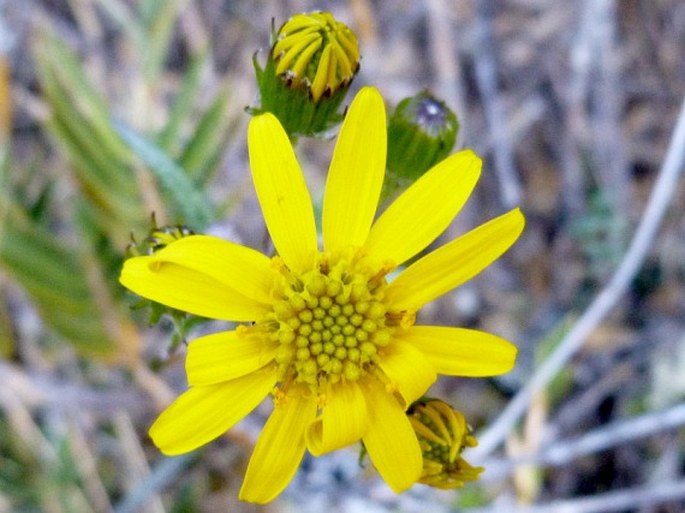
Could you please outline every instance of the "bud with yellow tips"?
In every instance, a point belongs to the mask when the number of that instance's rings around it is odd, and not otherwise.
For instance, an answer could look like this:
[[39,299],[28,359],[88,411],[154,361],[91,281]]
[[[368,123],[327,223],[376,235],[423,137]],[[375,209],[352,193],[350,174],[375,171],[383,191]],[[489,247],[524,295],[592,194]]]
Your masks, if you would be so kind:
[[421,399],[413,404],[407,411],[408,418],[417,436],[423,455],[423,469],[419,482],[431,486],[443,489],[457,488],[463,486],[465,482],[477,480],[484,468],[471,466],[461,455],[464,448],[477,446],[477,440],[473,437],[462,413],[452,408],[449,404],[437,399]]
[[314,135],[326,131],[341,119],[338,109],[359,67],[360,53],[356,36],[347,26],[326,12],[313,12],[295,15],[285,22],[277,32],[264,70],[254,61],[260,92],[261,106],[251,109],[252,113],[272,112],[279,120],[289,135]]

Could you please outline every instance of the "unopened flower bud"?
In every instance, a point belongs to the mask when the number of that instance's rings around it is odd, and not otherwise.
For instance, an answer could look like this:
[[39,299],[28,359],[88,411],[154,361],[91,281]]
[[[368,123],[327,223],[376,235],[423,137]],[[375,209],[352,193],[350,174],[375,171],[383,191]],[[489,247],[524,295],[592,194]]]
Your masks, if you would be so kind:
[[411,424],[417,436],[423,455],[423,469],[419,482],[431,486],[443,489],[457,488],[463,486],[465,482],[477,480],[484,468],[472,466],[460,456],[464,448],[477,446],[477,440],[473,437],[462,413],[452,408],[449,404],[437,399],[423,399],[416,402],[408,409],[407,414]]
[[169,225],[158,227],[153,214],[152,221],[152,227],[147,236],[143,241],[139,243],[133,240],[127,248],[127,257],[145,255],[151,255],[167,246],[169,244],[174,241],[195,234],[190,228],[184,225]]
[[[154,254],[175,241],[194,234],[190,228],[184,225],[172,225],[158,226],[154,213],[151,218],[151,228],[147,235],[141,242],[137,242],[132,235],[132,241],[125,250],[127,258]],[[178,344],[186,341],[186,334],[190,328],[202,321],[199,317],[180,311],[145,298],[141,297],[131,306],[136,310],[149,309],[148,322],[150,326],[158,324],[164,315],[172,321],[174,328],[171,347],[175,348]]]
[[390,118],[388,126],[388,143],[387,166],[394,179],[398,181],[400,186],[406,186],[412,183],[438,162],[448,155],[455,145],[458,129],[458,121],[456,115],[441,101],[425,91],[401,101]]
[[255,66],[262,104],[257,108],[251,109],[253,113],[272,112],[279,120],[289,135],[313,135],[325,131],[341,119],[337,111],[351,82],[358,71],[360,56],[358,43],[355,34],[343,23],[336,20],[329,12],[312,12],[293,16],[278,29],[265,68],[261,69],[255,59]]

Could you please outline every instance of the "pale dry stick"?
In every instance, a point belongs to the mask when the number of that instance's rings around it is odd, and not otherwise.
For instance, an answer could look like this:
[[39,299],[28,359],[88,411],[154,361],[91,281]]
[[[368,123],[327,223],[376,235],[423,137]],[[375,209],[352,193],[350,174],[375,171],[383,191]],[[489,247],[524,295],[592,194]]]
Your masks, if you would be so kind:
[[198,4],[190,2],[179,14],[179,22],[182,35],[188,46],[192,55],[198,55],[204,53],[211,45],[211,36],[202,17]]
[[479,437],[479,446],[470,451],[470,457],[475,461],[484,459],[498,447],[515,426],[528,407],[533,396],[543,390],[581,347],[587,337],[602,321],[626,291],[650,249],[661,221],[676,189],[678,179],[685,166],[685,101],[683,101],[665,159],[659,173],[640,223],[626,253],[607,286],[600,292],[557,347],[536,371],[530,380],[514,397],[495,421]]
[[36,459],[42,462],[53,462],[57,460],[57,455],[53,447],[43,434],[31,415],[27,407],[21,400],[21,398],[16,396],[11,389],[5,386],[5,381],[0,389],[0,411],[4,411],[7,420],[12,430],[18,438],[30,452],[34,455]]
[[663,411],[653,412],[636,417],[614,422],[604,427],[593,430],[576,439],[559,441],[536,454],[528,455],[504,461],[487,461],[483,464],[487,470],[482,479],[487,481],[503,479],[512,472],[517,466],[524,465],[547,466],[560,466],[578,458],[595,453],[641,438],[649,436],[662,432],[677,429],[685,425],[685,404],[679,404]]
[[[589,120],[592,130],[591,142],[596,159],[595,166],[599,181],[613,208],[615,215],[619,218],[628,219],[631,208],[630,202],[629,163],[626,153],[625,136],[622,129],[621,120],[625,99],[625,87],[621,87],[621,79],[619,75],[620,61],[617,44],[617,31],[618,17],[616,0],[587,0],[587,7],[592,13],[589,17],[595,26],[595,43],[598,56],[596,64],[597,79],[592,81],[594,114]],[[620,230],[612,230],[609,236],[613,244],[622,247],[625,242],[625,234]]]
[[377,54],[379,46],[378,39],[378,31],[376,15],[376,11],[368,0],[350,0],[349,5],[357,27],[357,32],[360,41],[369,53]]
[[87,410],[98,413],[107,413],[115,409],[124,409],[130,412],[141,411],[147,399],[143,395],[126,390],[99,391],[71,384],[66,384],[41,376],[31,376],[14,365],[0,361],[0,381],[3,385],[2,389],[14,399],[20,402],[28,409],[44,406],[53,406],[59,408],[79,410]]
[[156,465],[150,474],[133,489],[114,509],[114,513],[139,513],[141,507],[146,504],[151,497],[156,495],[160,492],[188,466],[194,456],[193,452],[178,456],[166,458]]
[[650,506],[669,501],[677,501],[685,498],[685,480],[674,481],[655,485],[630,488],[624,490],[605,493],[583,498],[556,501],[538,505],[517,507],[513,504],[506,508],[499,505],[492,507],[469,509],[468,513],[498,513],[505,510],[510,513],[607,513],[629,509],[633,512],[636,508]]
[[460,127],[456,147],[463,147],[464,135],[469,133],[469,121],[465,98],[464,89],[461,79],[461,64],[456,48],[456,43],[460,40],[455,36],[454,21],[450,15],[446,0],[429,0],[425,5],[427,10],[428,24],[431,29],[429,33],[433,72],[435,73],[437,94],[449,104],[453,106],[458,117]]
[[78,422],[71,418],[68,423],[68,428],[67,435],[69,440],[68,447],[71,453],[75,468],[83,485],[83,490],[96,513],[110,513],[112,508],[106,488],[99,474],[97,466],[97,461],[87,441],[86,436]]
[[154,410],[159,411],[165,408],[175,399],[176,395],[175,391],[161,378],[141,362],[133,368],[133,374],[136,384],[150,396],[154,403]]
[[[121,457],[125,466],[125,481],[124,485],[128,494],[133,490],[137,489],[139,485],[149,479],[150,473],[150,469],[142,447],[132,423],[130,416],[124,412],[119,412],[114,418],[114,426],[122,448]],[[161,499],[153,489],[147,489],[148,493],[144,502],[138,505],[136,511],[143,513],[164,513],[164,508]]]
[[570,216],[584,211],[584,173],[580,147],[586,144],[587,135],[591,133],[585,109],[590,87],[590,75],[597,53],[594,49],[593,28],[595,23],[592,17],[591,4],[575,2],[574,7],[585,7],[582,11],[578,29],[575,31],[572,43],[569,49],[569,76],[562,79],[563,72],[553,73],[549,76],[555,83],[557,94],[563,101],[563,116],[562,123],[563,133],[560,144],[563,196],[562,203]]
[[7,55],[14,45],[15,35],[10,32],[3,13],[4,1],[0,1],[0,244],[2,244],[9,207],[9,202],[2,197],[2,193],[8,189],[10,171],[9,166],[4,165],[9,156],[9,143],[13,114],[11,71]]
[[12,513],[13,509],[13,507],[12,503],[6,494],[2,492],[0,492],[0,513]]
[[103,27],[98,18],[94,4],[92,0],[66,0],[72,14],[76,20],[81,32],[90,46],[94,43],[99,45],[102,40],[104,33]]
[[507,117],[502,100],[497,89],[495,46],[492,24],[496,9],[490,0],[483,0],[476,3],[475,9],[476,15],[474,44],[472,46],[476,84],[480,93],[491,137],[494,165],[499,184],[502,204],[509,209],[519,206],[521,199],[521,184],[515,168],[511,139],[507,131]]

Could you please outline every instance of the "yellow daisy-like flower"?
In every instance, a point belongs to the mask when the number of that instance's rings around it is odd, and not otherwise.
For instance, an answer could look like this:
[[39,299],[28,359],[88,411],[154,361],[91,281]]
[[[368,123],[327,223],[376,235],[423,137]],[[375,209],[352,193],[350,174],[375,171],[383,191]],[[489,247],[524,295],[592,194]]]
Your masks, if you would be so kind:
[[319,250],[313,208],[302,173],[286,133],[271,113],[253,117],[248,130],[249,157],[257,196],[278,256],[271,258],[249,248],[209,236],[188,236],[151,255],[126,260],[120,281],[133,292],[160,303],[201,316],[248,323],[234,330],[201,337],[189,343],[186,364],[189,389],[164,411],[149,430],[154,443],[167,455],[188,452],[218,437],[253,410],[269,393],[274,397],[274,410],[266,423],[251,458],[240,494],[242,500],[268,503],[286,487],[296,471],[307,448],[315,457],[362,440],[376,469],[396,493],[412,486],[422,474],[422,451],[405,409],[427,391],[438,375],[487,376],[504,373],[512,368],[517,350],[512,344],[491,334],[469,329],[414,325],[416,312],[425,304],[475,276],[511,246],[523,229],[524,218],[516,208],[418,259],[389,282],[386,275],[425,248],[441,234],[464,204],[479,177],[481,162],[472,151],[462,151],[443,160],[414,183],[374,221],[384,175],[386,151],[386,121],[383,101],[377,90],[365,86],[352,102],[339,134],[328,175],[323,206],[323,251]]

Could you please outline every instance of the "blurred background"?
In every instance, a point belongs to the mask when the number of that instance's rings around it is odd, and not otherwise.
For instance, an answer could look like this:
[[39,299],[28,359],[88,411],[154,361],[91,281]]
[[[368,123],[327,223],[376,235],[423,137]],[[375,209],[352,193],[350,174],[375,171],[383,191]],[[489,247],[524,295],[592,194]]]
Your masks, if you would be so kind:
[[[414,1],[47,0],[0,0],[0,511],[5,512],[376,512],[454,511],[685,512],[685,188],[682,180],[653,196],[685,94],[685,3],[679,0],[440,0]],[[403,98],[426,89],[443,99],[459,116],[458,148],[473,147],[485,160],[483,175],[469,203],[442,239],[447,240],[519,204],[527,217],[526,231],[511,251],[480,276],[424,310],[419,321],[485,329],[511,340],[520,348],[516,370],[495,380],[442,378],[433,390],[464,412],[478,435],[484,432],[572,332],[599,295],[613,290],[613,302],[553,380],[526,400],[523,418],[481,455],[488,469],[480,481],[455,491],[437,491],[421,485],[395,497],[369,467],[359,467],[357,447],[305,462],[291,485],[277,501],[265,507],[239,503],[237,494],[251,449],[270,407],[266,403],[226,436],[185,457],[164,458],[145,435],[156,415],[185,387],[182,334],[168,319],[149,327],[148,314],[116,281],[130,239],[144,240],[154,211],[158,225],[182,223],[269,252],[268,239],[253,190],[246,155],[247,106],[257,104],[252,55],[269,50],[271,31],[295,12],[327,9],[357,32],[362,52],[361,69],[351,89],[370,84],[380,88],[390,109]],[[320,199],[334,140],[300,140],[297,151],[315,201]],[[663,207],[646,254],[629,253],[630,242],[649,205]],[[635,265],[622,287],[612,288],[614,271],[628,259]],[[191,338],[223,327],[210,323],[186,333]],[[682,156],[670,166],[683,170]]]

